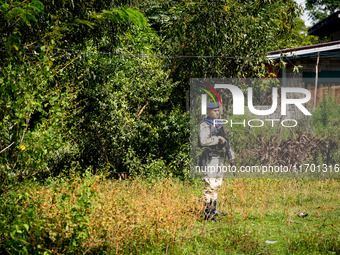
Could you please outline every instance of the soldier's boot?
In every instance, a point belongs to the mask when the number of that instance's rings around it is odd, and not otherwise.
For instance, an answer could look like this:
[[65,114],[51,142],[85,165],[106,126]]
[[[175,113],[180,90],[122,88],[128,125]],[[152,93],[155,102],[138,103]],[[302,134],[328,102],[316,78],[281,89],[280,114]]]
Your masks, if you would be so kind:
[[228,214],[224,213],[217,211],[217,205],[216,207],[217,202],[215,201],[213,201],[213,205],[215,214],[219,216],[228,216],[226,215]]
[[205,203],[204,212],[204,219],[210,221],[215,221],[215,222],[217,221],[215,217],[214,217],[215,215],[216,207],[214,207],[214,205],[213,201],[208,202],[210,203]]

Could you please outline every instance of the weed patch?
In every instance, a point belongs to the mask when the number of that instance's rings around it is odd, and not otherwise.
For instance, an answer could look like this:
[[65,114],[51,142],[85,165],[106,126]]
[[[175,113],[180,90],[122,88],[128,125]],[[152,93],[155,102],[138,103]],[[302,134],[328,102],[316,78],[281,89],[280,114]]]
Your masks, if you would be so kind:
[[[201,213],[202,207],[201,197],[203,185],[199,180],[187,183],[173,179],[146,180],[138,179],[119,181],[107,179],[101,176],[87,174],[82,177],[69,180],[53,180],[47,184],[29,183],[17,190],[10,191],[1,197],[0,220],[0,250],[2,254],[120,254],[300,254],[336,254],[340,253],[339,223],[340,215],[338,190],[340,185],[337,179],[226,179],[221,189],[218,206],[218,210],[228,213],[225,217],[220,216],[217,223],[204,221]],[[308,216],[302,219],[297,216],[299,210],[307,212]]]

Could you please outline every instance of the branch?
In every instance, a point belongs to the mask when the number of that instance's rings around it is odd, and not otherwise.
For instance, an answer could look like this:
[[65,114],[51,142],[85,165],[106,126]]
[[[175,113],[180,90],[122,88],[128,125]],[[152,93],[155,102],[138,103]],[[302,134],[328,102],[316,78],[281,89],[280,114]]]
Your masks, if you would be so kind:
[[23,46],[24,48],[27,47],[31,46],[37,43],[38,42],[39,42],[45,38],[46,38],[48,34],[47,34],[38,40],[34,42]]
[[82,54],[79,55],[75,58],[73,59],[62,68],[59,70],[59,73],[63,71],[66,67],[73,63],[75,60],[82,56]]
[[24,0],[24,1],[20,3],[15,6],[13,6],[7,11],[9,12],[15,8],[19,6],[28,1],[29,0]]
[[2,153],[13,145],[15,142],[12,142],[11,144],[2,150],[1,149],[0,154]]
[[139,117],[145,109],[149,103],[148,101],[142,108],[139,112],[137,116],[138,119]]

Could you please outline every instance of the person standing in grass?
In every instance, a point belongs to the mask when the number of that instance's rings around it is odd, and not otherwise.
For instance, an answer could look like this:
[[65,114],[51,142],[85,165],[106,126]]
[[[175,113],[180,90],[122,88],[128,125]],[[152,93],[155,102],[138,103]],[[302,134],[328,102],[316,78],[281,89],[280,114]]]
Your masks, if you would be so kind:
[[200,124],[199,139],[200,145],[205,148],[200,158],[200,165],[203,170],[203,179],[205,186],[203,193],[204,207],[204,214],[205,220],[209,220],[216,221],[215,215],[221,215],[225,216],[226,214],[218,212],[216,207],[218,195],[218,191],[222,185],[223,175],[223,167],[225,163],[226,156],[228,155],[230,162],[233,163],[235,159],[234,153],[230,148],[228,139],[225,131],[221,123],[217,120],[220,116],[220,107],[219,103],[207,103],[207,113],[208,117]]

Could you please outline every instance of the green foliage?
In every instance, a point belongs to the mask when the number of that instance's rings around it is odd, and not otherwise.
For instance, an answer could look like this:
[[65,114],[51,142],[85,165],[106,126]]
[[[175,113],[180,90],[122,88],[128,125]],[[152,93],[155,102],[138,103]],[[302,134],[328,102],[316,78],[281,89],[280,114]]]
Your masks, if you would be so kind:
[[[225,56],[226,58],[199,59],[199,61],[193,59],[175,60],[173,72],[177,75],[182,78],[184,72],[189,72],[189,77],[247,77],[251,76],[255,77],[263,75],[264,70],[260,68],[262,63],[266,63],[264,59],[257,59],[265,56],[267,51],[279,39],[287,36],[290,32],[292,24],[292,19],[298,15],[298,11],[297,7],[293,1],[276,1],[269,4],[265,1],[210,1],[202,0],[193,2],[183,3],[174,6],[169,10],[172,14],[169,29],[167,29],[167,38],[166,45],[171,53],[175,55],[210,56]],[[249,59],[228,59],[227,56],[244,57],[249,57]]]
[[289,48],[301,47],[301,46],[317,44],[322,42],[315,36],[308,35],[308,30],[303,20],[299,18],[296,18],[296,19],[289,35],[289,36],[278,41],[276,47],[271,48],[274,50]]
[[19,1],[0,1],[0,38],[2,43],[5,42],[9,43],[11,45],[6,45],[6,48],[10,48],[12,47],[17,50],[20,48],[20,44],[25,42],[25,34],[28,27],[28,30],[38,23],[39,18],[44,12],[44,6],[41,1],[33,0],[21,2]]
[[[203,221],[201,212],[202,204],[200,200],[203,183],[199,180],[191,184],[173,179],[145,180],[138,178],[126,181],[109,180],[102,176],[94,176],[87,173],[82,176],[71,178],[48,179],[45,185],[35,182],[27,182],[17,190],[13,190],[0,197],[0,254],[7,254],[112,254],[116,253],[121,254],[162,254],[167,252],[174,254],[285,254],[338,254],[340,250],[339,236],[337,232],[339,227],[340,209],[336,206],[339,199],[339,179],[225,179],[219,193],[218,210],[227,213],[226,217],[219,217],[216,223]],[[296,213],[300,210],[309,214],[306,218],[299,218]],[[272,245],[266,241],[278,241]]]
[[[121,42],[119,49],[120,53],[129,54],[129,57],[113,57],[89,56],[85,59],[86,63],[82,65],[90,75],[83,75],[82,82],[85,87],[77,99],[83,107],[74,121],[80,123],[74,133],[79,143],[81,161],[84,167],[91,165],[98,169],[103,165],[110,166],[113,173],[128,171],[131,175],[141,174],[150,175],[154,168],[151,165],[150,172],[146,171],[148,164],[153,161],[165,164],[180,160],[177,155],[179,149],[186,141],[188,134],[185,121],[186,114],[179,111],[173,106],[169,108],[169,99],[175,84],[168,77],[168,73],[163,70],[163,61],[159,59],[140,59],[137,54],[158,54],[159,37],[151,31],[134,29],[120,38]],[[183,167],[172,164],[172,170],[161,167],[156,167],[158,172],[153,174],[164,176]],[[100,80],[101,85],[97,86]]]
[[40,54],[34,57],[23,56],[9,60],[1,69],[0,88],[0,114],[1,118],[0,127],[1,138],[0,145],[1,184],[3,185],[0,190],[6,186],[7,182],[15,182],[23,178],[27,178],[48,170],[48,161],[50,154],[58,150],[62,145],[65,132],[65,121],[69,116],[72,106],[72,101],[75,97],[76,93],[73,88],[69,88],[67,83],[63,84],[53,84],[54,78],[60,68],[53,66],[53,59],[47,57],[48,50],[42,48]]
[[329,96],[323,100],[318,106],[313,113],[313,124],[315,128],[316,133],[321,137],[325,137],[327,144],[327,152],[324,156],[324,162],[327,162],[327,164],[335,164],[339,162],[340,158],[340,108],[339,99],[333,96]]
[[[201,0],[187,3],[182,1],[104,1],[27,0],[23,1],[0,1],[1,58],[0,133],[0,155],[3,185],[34,176],[44,178],[48,175],[56,175],[90,168],[94,171],[108,171],[113,175],[123,172],[151,177],[175,176],[188,177],[189,147],[188,80],[194,77],[262,77],[268,74],[266,51],[291,34],[294,20],[300,13],[294,1],[213,1]],[[166,55],[181,56],[223,56],[226,58],[167,58]],[[253,89],[260,92],[271,86],[266,85]],[[243,58],[228,58],[228,56],[239,56]]]
[[[152,1],[149,9],[145,6],[145,11],[150,17],[152,26],[159,30],[164,37],[163,50],[168,55],[179,56],[171,61],[171,77],[180,84],[172,95],[173,100],[180,103],[184,110],[187,98],[183,91],[188,91],[189,78],[258,77],[265,77],[268,73],[267,67],[270,62],[266,57],[266,52],[274,47],[278,40],[289,37],[294,18],[299,15],[299,11],[294,1],[216,1],[200,0],[191,2],[175,1],[167,4],[162,1],[158,4]],[[181,56],[192,56],[192,58],[181,58]]]
[[[100,14],[94,13],[90,16],[98,21],[102,26],[105,22],[110,21],[117,23],[122,21],[126,22],[131,21],[137,26],[141,28],[146,28],[147,24],[146,20],[142,13],[135,9],[121,8],[119,9],[115,8],[111,10],[103,10]],[[91,29],[94,26],[90,25]]]
[[[43,5],[38,1],[1,3],[2,14],[0,23],[3,31],[3,48],[1,61],[0,94],[0,113],[1,121],[0,126],[1,138],[0,142],[1,192],[6,189],[9,184],[34,176],[43,177],[47,175],[56,175],[66,166],[78,168],[80,162],[85,162],[81,156],[91,152],[80,151],[85,139],[74,134],[84,115],[79,118],[80,114],[95,116],[86,105],[90,104],[93,96],[101,104],[100,98],[109,92],[107,88],[114,93],[114,87],[107,86],[99,93],[94,92],[100,81],[107,82],[112,78],[108,73],[117,62],[111,63],[112,58],[105,58],[111,65],[104,65],[99,72],[94,69],[98,66],[102,66],[100,58],[83,58],[81,54],[73,55],[55,48],[64,43],[63,39],[68,37],[69,43],[76,43],[80,48],[86,43],[92,50],[97,50],[104,45],[116,44],[117,34],[105,29],[106,26],[127,28],[129,22],[146,29],[146,21],[144,17],[138,10],[127,8],[105,10],[94,12],[84,9],[55,9],[60,4],[66,7],[66,3],[58,1],[56,7],[49,4]],[[149,87],[150,92],[155,89],[159,94],[150,101],[166,100],[166,96],[162,99],[164,92],[160,90],[161,83],[155,82],[157,89]],[[73,40],[69,33],[74,34],[77,26],[80,33],[85,27],[90,33],[80,36]],[[39,34],[36,30],[28,36],[27,32],[34,26],[39,26]],[[98,32],[102,33],[97,42],[90,40]],[[110,147],[113,141],[105,137],[105,146]],[[118,147],[119,154],[109,155],[115,158],[122,155],[122,147]],[[33,45],[39,41],[46,43],[40,47]],[[103,165],[106,161],[99,161],[92,166]],[[143,85],[145,88],[149,77],[144,77]],[[101,112],[102,118],[107,112]],[[121,61],[120,68],[125,63]],[[120,104],[118,96],[116,103]],[[85,107],[88,112],[82,111]],[[158,76],[163,76],[161,71]],[[104,134],[109,134],[107,129]],[[93,146],[86,149],[92,150]],[[66,20],[64,15],[69,16]],[[143,89],[141,85],[141,95]],[[130,107],[135,107],[135,103]]]
[[328,16],[334,13],[335,11],[340,10],[340,2],[336,0],[306,0],[306,9],[307,9],[312,20],[316,23],[324,19]]
[[[119,5],[104,0],[100,1],[88,1],[86,2],[57,0],[52,2],[48,0],[36,1],[38,0],[28,0],[23,2],[15,1],[0,1],[0,21],[1,43],[8,49],[13,49],[17,50],[31,46],[39,42],[48,44],[53,41],[54,46],[79,49],[91,42],[105,51],[112,50],[117,43],[118,35],[124,32],[127,28],[129,23],[134,24],[143,28],[146,27],[146,20],[143,15],[139,10],[125,7],[115,8]],[[105,37],[109,38],[109,42],[103,43],[102,38]]]
[[[170,247],[179,254],[187,251],[200,252],[201,248],[183,241],[189,235],[195,236],[197,243],[215,246],[223,241],[214,239],[211,235],[199,237],[203,227],[201,223],[191,232],[199,214],[201,190],[199,185],[184,188],[164,177],[175,176],[184,179],[189,177],[189,127],[188,80],[195,77],[262,77],[268,74],[266,52],[290,34],[299,11],[293,1],[266,1],[262,0],[242,1],[212,1],[202,0],[190,2],[176,1],[95,1],[35,0],[11,1],[0,1],[0,35],[1,39],[0,64],[0,201],[0,253],[86,253],[121,252],[132,253],[136,251],[147,252],[159,243],[163,253]],[[252,236],[246,239],[237,230],[241,222],[238,218],[235,224],[219,232],[231,238],[224,251],[244,253],[261,252],[265,246]],[[122,172],[146,178],[147,182],[137,179],[125,182],[102,182],[88,172],[104,173],[108,176],[115,176]],[[332,126],[326,133],[338,133],[336,117],[331,114],[324,121]],[[236,145],[242,143],[237,130],[230,135],[235,148],[246,148]],[[331,239],[329,247],[322,249],[337,251],[336,239]],[[226,58],[180,58],[184,56],[223,56]],[[243,183],[237,183],[227,189],[240,192]],[[27,180],[33,177],[44,181],[47,187]],[[253,89],[258,93],[272,86],[265,84]],[[232,196],[225,204],[233,205],[233,200],[243,195],[239,193]],[[251,145],[256,144],[256,133],[246,130],[252,136]],[[73,176],[71,181],[63,181],[62,176]],[[59,175],[59,179],[53,180],[46,177]],[[238,208],[244,208],[245,202],[243,198]],[[300,237],[298,242],[307,240]]]
[[[42,197],[35,195],[37,183],[25,182],[27,187],[21,187],[21,191],[11,191],[1,198],[1,201],[5,206],[0,209],[1,234],[0,237],[0,249],[1,253],[43,254],[50,254],[57,251],[61,248],[69,254],[76,254],[81,247],[85,239],[90,236],[88,231],[90,223],[88,212],[92,211],[93,200],[98,196],[91,186],[98,180],[89,173],[85,173],[82,177],[71,181],[59,180],[52,180],[49,185],[49,190],[45,193],[48,197],[48,202]],[[46,210],[52,210],[46,215]]]

